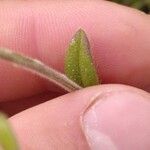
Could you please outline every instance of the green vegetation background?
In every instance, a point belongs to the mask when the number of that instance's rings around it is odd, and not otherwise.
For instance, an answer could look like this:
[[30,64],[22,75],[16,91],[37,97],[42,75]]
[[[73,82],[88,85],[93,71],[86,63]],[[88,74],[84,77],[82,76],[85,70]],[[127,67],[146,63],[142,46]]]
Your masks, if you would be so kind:
[[146,12],[144,13],[149,13],[150,15],[150,0],[112,0],[112,1],[125,5],[135,8],[139,9],[140,10]]

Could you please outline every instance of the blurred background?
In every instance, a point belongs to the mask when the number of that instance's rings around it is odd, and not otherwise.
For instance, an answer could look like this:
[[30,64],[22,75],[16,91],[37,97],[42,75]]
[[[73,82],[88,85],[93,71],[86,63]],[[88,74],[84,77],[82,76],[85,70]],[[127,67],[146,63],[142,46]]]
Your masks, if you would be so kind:
[[150,14],[150,0],[110,0],[116,2],[117,3],[129,6],[140,10],[145,12],[146,13]]

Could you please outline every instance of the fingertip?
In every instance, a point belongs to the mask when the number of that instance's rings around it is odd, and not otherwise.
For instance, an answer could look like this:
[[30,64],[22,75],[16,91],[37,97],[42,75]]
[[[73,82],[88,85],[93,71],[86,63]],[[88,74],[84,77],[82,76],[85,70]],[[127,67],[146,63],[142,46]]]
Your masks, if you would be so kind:
[[149,141],[150,133],[149,126],[150,122],[149,118],[150,108],[150,95],[141,91],[135,91],[131,89],[126,88],[126,89],[119,91],[110,91],[98,96],[94,101],[85,111],[83,117],[82,123],[84,132],[90,147],[93,150],[104,149],[111,150],[124,149],[122,150],[133,149],[138,149],[136,150],[144,149],[148,150],[150,147]]

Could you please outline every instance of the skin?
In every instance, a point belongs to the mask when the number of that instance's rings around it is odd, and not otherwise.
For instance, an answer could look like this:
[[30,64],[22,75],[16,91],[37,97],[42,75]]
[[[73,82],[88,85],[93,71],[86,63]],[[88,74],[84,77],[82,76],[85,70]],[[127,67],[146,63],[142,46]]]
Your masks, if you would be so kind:
[[[150,107],[150,94],[148,93],[150,90],[150,58],[149,60],[150,52],[150,16],[136,10],[109,2],[96,0],[92,1],[47,1],[27,1],[0,1],[0,20],[1,24],[0,31],[0,43],[1,47],[7,47],[35,58],[39,59],[58,70],[63,72],[63,61],[68,42],[71,38],[78,28],[83,28],[86,32],[89,38],[91,45],[92,53],[98,72],[101,76],[103,83],[115,83],[116,85],[109,84],[100,86],[91,87],[62,96],[65,92],[56,86],[39,77],[21,69],[12,67],[9,63],[0,60],[0,109],[11,115],[10,121],[17,136],[21,149],[35,150],[64,149],[72,150],[77,149],[87,150],[91,146],[83,124],[86,113],[94,104],[92,102],[95,96],[101,93],[110,93],[107,99],[108,103],[105,104],[103,110],[105,112],[97,121],[105,123],[100,132],[103,132],[111,137],[115,146],[119,149],[150,149],[150,145],[148,140],[150,137],[150,117],[149,113]],[[132,123],[130,127],[125,123],[123,124],[130,134],[126,135],[126,131],[120,127],[120,122],[122,118],[122,113],[126,116],[125,120]],[[135,139],[135,143],[131,143],[126,140],[131,138]],[[119,114],[117,110],[118,103],[121,107]],[[109,113],[113,114],[118,117],[109,117]],[[117,131],[117,136],[110,131]],[[113,97],[116,103],[111,103]],[[138,116],[145,116],[140,120]],[[38,104],[40,105],[30,108],[30,107]],[[17,112],[27,109],[20,113]],[[38,103],[48,101],[42,104]],[[120,85],[125,84],[130,86]]]

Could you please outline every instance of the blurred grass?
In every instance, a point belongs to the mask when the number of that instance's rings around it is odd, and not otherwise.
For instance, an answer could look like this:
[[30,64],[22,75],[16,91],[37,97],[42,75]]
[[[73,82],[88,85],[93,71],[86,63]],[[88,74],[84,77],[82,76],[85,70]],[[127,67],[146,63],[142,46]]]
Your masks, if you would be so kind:
[[132,7],[140,10],[145,12],[146,13],[150,13],[150,0],[111,0],[117,3]]

